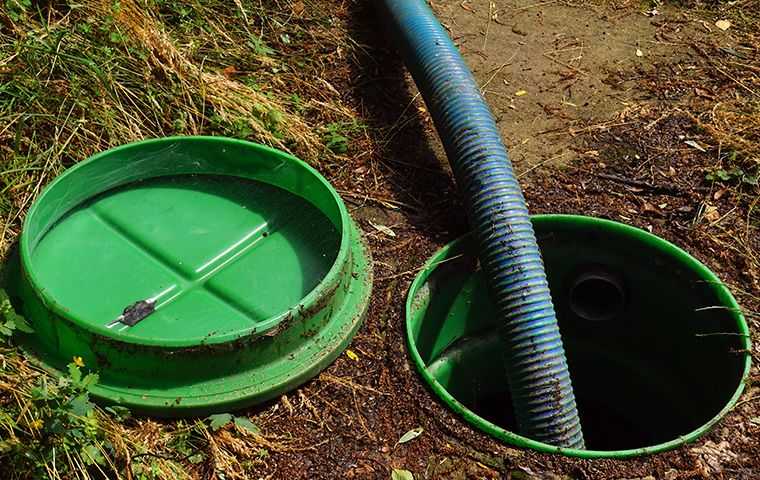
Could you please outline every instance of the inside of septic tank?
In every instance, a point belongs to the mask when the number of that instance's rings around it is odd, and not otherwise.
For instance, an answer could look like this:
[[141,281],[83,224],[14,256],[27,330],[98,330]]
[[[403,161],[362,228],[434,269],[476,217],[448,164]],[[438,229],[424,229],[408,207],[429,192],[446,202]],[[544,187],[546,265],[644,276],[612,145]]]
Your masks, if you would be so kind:
[[[745,371],[744,339],[733,312],[725,308],[704,308],[726,304],[719,287],[704,280],[700,272],[673,251],[659,250],[633,236],[587,228],[579,229],[539,222],[536,226],[563,339],[588,450],[608,452],[655,447],[687,435],[712,421],[734,398]],[[494,320],[496,315],[471,246],[466,239],[433,259],[437,265],[411,295],[408,329],[412,345],[422,364],[423,374],[443,388],[447,404],[459,403],[474,414],[469,420],[497,437],[501,430],[518,434],[504,369],[503,348]],[[605,295],[587,296],[582,289],[592,288]]]
[[[224,175],[176,175],[153,178],[120,186],[106,191],[68,211],[43,234],[32,249],[31,258],[38,282],[45,286],[47,295],[66,308],[71,315],[94,329],[122,336],[168,341],[198,342],[213,337],[248,330],[252,325],[282,313],[296,304],[320,282],[333,265],[341,243],[340,230],[329,218],[307,200],[278,187],[263,182]],[[156,305],[148,320],[129,326],[109,322],[120,316],[126,307],[147,299]],[[106,301],[93,301],[92,292]],[[208,318],[220,319],[210,327]]]

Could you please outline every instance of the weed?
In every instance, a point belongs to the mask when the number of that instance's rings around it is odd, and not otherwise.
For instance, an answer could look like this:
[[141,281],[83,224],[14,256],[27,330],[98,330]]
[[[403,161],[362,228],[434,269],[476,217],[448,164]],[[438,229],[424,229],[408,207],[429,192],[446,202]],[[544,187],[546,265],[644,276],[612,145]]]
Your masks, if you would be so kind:
[[711,171],[706,174],[705,179],[712,182],[716,181],[720,181],[728,183],[742,183],[751,186],[758,186],[758,175],[751,175],[745,172],[742,168],[735,166],[727,170],[725,169],[716,169]]
[[9,343],[14,333],[18,331],[25,333],[34,333],[31,327],[22,316],[16,313],[12,306],[8,295],[4,290],[0,289],[0,342]]
[[303,112],[305,108],[305,106],[302,98],[297,94],[292,94],[289,99],[290,99],[291,104],[295,111],[299,112]]
[[2,419],[2,427],[10,433],[7,439],[0,441],[0,456],[3,460],[3,468],[10,472],[30,472],[36,478],[48,477],[54,469],[59,476],[89,471],[93,473],[109,467],[106,458],[114,448],[105,438],[89,396],[89,390],[98,380],[98,375],[94,373],[83,374],[81,359],[75,359],[68,367],[67,373],[53,380],[46,376],[40,377],[39,382],[31,389],[29,398],[17,420],[6,413]]
[[323,143],[328,150],[336,154],[344,154],[348,152],[350,140],[348,136],[363,131],[365,127],[357,122],[337,122],[326,125],[323,135]]
[[228,425],[233,424],[237,427],[244,429],[254,434],[260,433],[260,429],[247,418],[245,417],[240,417],[227,413],[222,413],[209,416],[208,419],[210,426],[213,431],[217,431],[222,428]]
[[257,36],[253,34],[251,34],[247,43],[251,47],[254,54],[261,56],[269,56],[275,53],[273,49],[268,46],[264,40]]
[[30,0],[5,0],[5,7],[10,18],[15,22],[21,20],[25,15],[27,11],[31,9],[32,5]]
[[203,451],[206,446],[206,439],[204,435],[203,423],[195,422],[191,425],[187,426],[184,421],[179,421],[174,435],[169,444],[170,448],[186,458],[192,464],[197,464],[202,462],[206,457]]

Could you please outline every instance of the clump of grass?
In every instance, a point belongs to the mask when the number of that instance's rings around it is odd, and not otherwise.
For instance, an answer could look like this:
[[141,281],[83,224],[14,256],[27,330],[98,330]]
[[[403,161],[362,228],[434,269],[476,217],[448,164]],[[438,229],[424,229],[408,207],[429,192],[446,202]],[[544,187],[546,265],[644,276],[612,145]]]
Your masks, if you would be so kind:
[[293,440],[264,434],[248,417],[224,414],[198,420],[166,422],[133,418],[129,409],[116,406],[101,408],[90,402],[90,389],[99,382],[97,373],[88,371],[81,358],[74,357],[64,373],[49,373],[38,368],[25,358],[13,344],[14,335],[19,331],[30,332],[27,323],[14,312],[4,291],[0,290],[0,432],[0,479],[48,478],[54,480],[81,478],[143,479],[147,480],[209,478],[248,479],[267,461],[271,452],[293,450]]
[[[346,34],[317,3],[280,1],[251,2],[212,0],[196,3],[177,0],[95,0],[46,2],[31,0],[1,0],[0,15],[0,258],[16,238],[26,211],[43,187],[66,168],[109,147],[150,137],[195,134],[225,135],[265,143],[289,151],[318,166],[330,166],[343,158],[325,143],[324,133],[337,124],[348,148],[363,131],[354,127],[356,114],[345,106],[325,67],[340,46],[341,56],[351,52]],[[98,379],[74,358],[67,372],[53,374],[41,370],[24,357],[8,336],[25,326],[4,304],[0,309],[0,478],[131,478],[135,479],[254,478],[273,453],[299,448],[294,439],[255,431],[239,418],[214,430],[206,420],[160,422],[131,417],[123,408],[102,409],[90,403],[89,390]]]
[[286,5],[216,1],[186,2],[175,0],[97,0],[45,2],[26,0],[4,0],[6,8],[0,10],[0,159],[0,254],[4,253],[18,234],[23,214],[47,182],[69,166],[107,148],[150,137],[206,134],[231,136],[268,144],[291,152],[316,165],[339,161],[337,154],[323,142],[324,125],[353,122],[354,112],[345,107],[336,89],[324,77],[324,61],[343,40],[328,20],[318,16],[297,18]]
[[325,126],[323,132],[322,139],[326,148],[335,154],[346,154],[349,150],[351,136],[364,131],[366,127],[355,121],[351,122],[337,122],[331,123]]
[[[299,150],[308,157],[313,155],[318,140],[311,127],[301,118],[285,111],[285,107],[281,100],[268,96],[245,84],[218,72],[209,72],[186,56],[175,44],[146,6],[141,6],[132,0],[122,0],[117,3],[112,3],[105,0],[94,0],[87,4],[86,10],[97,16],[112,16],[118,35],[122,39],[122,32],[145,49],[149,65],[166,78],[171,78],[196,114],[203,108],[213,109],[214,115],[224,122],[232,123],[241,122],[251,128],[246,133],[280,148]],[[254,53],[260,56],[262,62],[266,65],[265,55],[274,51],[263,47],[259,38],[254,37],[259,43],[254,46]],[[198,92],[202,92],[202,99],[196,99]],[[198,105],[200,100],[205,101],[205,106]]]
[[737,151],[744,170],[757,170],[760,166],[760,67],[760,37],[757,32],[760,27],[760,10],[754,7],[755,1],[730,3],[717,2],[707,3],[705,14],[732,21],[728,42],[718,44],[708,40],[696,41],[691,44],[694,52],[704,60],[706,67],[700,82],[701,89],[712,93],[715,97],[709,101],[695,102],[693,121],[727,150]]
[[[757,101],[728,102],[719,104],[701,119],[696,119],[697,124],[706,131],[721,144],[731,147],[742,156],[745,162],[756,169],[760,168],[760,90],[759,88]],[[760,76],[757,83],[760,87]]]

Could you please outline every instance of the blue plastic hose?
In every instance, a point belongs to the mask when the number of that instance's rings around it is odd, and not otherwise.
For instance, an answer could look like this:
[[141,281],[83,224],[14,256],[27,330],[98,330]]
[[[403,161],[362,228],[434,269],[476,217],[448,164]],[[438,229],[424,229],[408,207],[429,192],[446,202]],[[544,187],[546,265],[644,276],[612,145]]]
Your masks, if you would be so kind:
[[479,257],[502,321],[501,335],[505,344],[505,359],[515,414],[520,433],[535,440],[562,447],[584,448],[584,442],[564,350],[542,260],[523,195],[492,115],[458,50],[423,0],[383,0],[387,18],[400,49],[431,114],[461,190],[479,248]]

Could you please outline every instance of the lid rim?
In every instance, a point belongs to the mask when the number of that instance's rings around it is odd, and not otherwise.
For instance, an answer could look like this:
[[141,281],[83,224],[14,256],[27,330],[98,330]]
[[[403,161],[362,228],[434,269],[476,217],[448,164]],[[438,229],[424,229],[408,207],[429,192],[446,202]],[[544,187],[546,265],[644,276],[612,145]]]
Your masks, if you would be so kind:
[[[737,387],[720,411],[697,428],[674,439],[646,447],[616,450],[584,450],[558,447],[528,438],[499,426],[477,414],[460,402],[429,372],[426,364],[418,350],[412,320],[414,316],[416,296],[434,270],[451,253],[470,240],[468,234],[443,246],[428,259],[409,287],[405,309],[406,342],[413,362],[418,372],[440,400],[472,426],[506,443],[546,453],[556,453],[578,458],[593,459],[607,458],[620,459],[652,454],[671,450],[695,441],[705,434],[732,410],[744,391],[751,367],[751,355],[745,355],[741,379]],[[552,224],[575,228],[585,228],[589,227],[626,234],[665,254],[676,258],[709,284],[712,291],[726,303],[735,322],[745,350],[750,348],[749,330],[738,304],[726,287],[714,273],[698,260],[679,247],[642,229],[609,220],[579,215],[557,214],[531,216],[533,223]]]
[[[327,272],[312,290],[306,294],[293,306],[243,329],[221,335],[203,339],[203,345],[221,345],[238,341],[243,338],[264,336],[281,328],[281,324],[299,317],[299,312],[312,311],[321,303],[329,303],[329,297],[341,282],[341,278],[350,262],[350,222],[348,212],[338,193],[321,174],[301,160],[287,153],[262,145],[242,140],[210,136],[177,136],[134,142],[101,152],[68,169],[49,184],[34,202],[25,219],[20,241],[21,264],[24,276],[45,307],[77,329],[83,330],[93,335],[99,335],[126,345],[151,346],[174,349],[198,346],[199,340],[127,337],[105,335],[97,325],[78,318],[56,300],[41,283],[33,267],[32,254],[32,241],[37,238],[34,223],[47,197],[53,194],[58,186],[95,164],[112,158],[133,156],[142,149],[164,149],[171,153],[183,146],[194,146],[201,145],[209,149],[237,148],[250,152],[251,157],[245,160],[266,159],[290,163],[292,167],[306,174],[330,195],[333,205],[337,210],[340,223],[340,243],[335,259]],[[119,178],[112,177],[106,186],[100,189],[101,193],[119,185]],[[309,203],[308,198],[291,191]],[[133,181],[138,181],[153,177],[144,177]],[[197,174],[210,174],[198,170]],[[67,210],[60,214],[58,218],[66,214]],[[223,166],[216,162],[217,167]],[[230,175],[247,178],[239,175]]]

